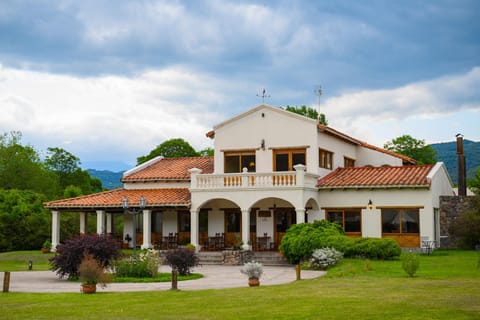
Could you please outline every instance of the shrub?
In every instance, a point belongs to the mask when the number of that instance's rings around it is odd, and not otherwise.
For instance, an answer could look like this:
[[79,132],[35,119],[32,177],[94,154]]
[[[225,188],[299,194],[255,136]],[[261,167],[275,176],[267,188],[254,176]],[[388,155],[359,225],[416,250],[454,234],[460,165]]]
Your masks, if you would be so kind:
[[77,278],[79,275],[79,268],[81,261],[85,254],[91,254],[96,261],[104,268],[111,266],[112,262],[118,258],[120,253],[116,241],[107,235],[86,235],[66,240],[64,244],[57,246],[56,255],[50,259],[51,270],[55,271],[60,278],[66,277],[71,278]]
[[309,266],[316,269],[326,270],[327,268],[336,264],[342,259],[343,255],[342,253],[338,251],[333,248],[327,248],[316,249],[312,254]]
[[361,257],[373,259],[389,259],[400,256],[401,252],[401,248],[395,240],[387,238],[351,238],[344,236],[331,236],[326,241],[327,246],[332,247],[339,251],[343,252],[345,257]]
[[419,266],[419,260],[418,255],[412,252],[410,252],[402,254],[401,258],[402,262],[402,267],[405,272],[412,278],[415,274]]
[[156,278],[158,274],[159,260],[159,252],[155,250],[148,250],[141,253],[135,263],[132,258],[124,259],[115,262],[115,272],[117,277],[126,277],[145,278],[147,277]]
[[329,246],[326,240],[330,237],[335,236],[340,236],[344,234],[339,225],[335,223],[331,223],[325,220],[320,221],[316,221],[313,223],[305,223],[292,225],[287,231],[280,245],[280,249],[283,254],[289,263],[297,264],[304,259],[310,257],[314,250],[320,248]]
[[250,278],[260,279],[260,278],[263,273],[263,265],[260,263],[253,261],[244,264],[240,271],[242,273],[246,275]]
[[191,273],[191,268],[199,265],[199,257],[195,254],[194,250],[182,248],[171,251],[168,251],[165,258],[165,262],[173,269],[171,270],[177,271],[181,275],[187,275]]
[[91,285],[99,283],[103,287],[105,287],[107,283],[111,282],[111,278],[110,278],[109,274],[105,273],[104,269],[91,254],[85,254],[79,266],[79,277],[83,284]]

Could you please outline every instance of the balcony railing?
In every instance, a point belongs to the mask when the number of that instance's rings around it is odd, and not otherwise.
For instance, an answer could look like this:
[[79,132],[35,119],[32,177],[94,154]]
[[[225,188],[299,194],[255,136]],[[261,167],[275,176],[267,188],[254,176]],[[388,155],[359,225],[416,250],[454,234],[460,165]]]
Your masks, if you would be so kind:
[[259,173],[238,173],[216,174],[201,174],[197,171],[191,171],[191,189],[249,189],[253,188],[257,189],[274,188],[307,187],[315,187],[318,176],[304,172],[304,166],[302,170],[283,172]]

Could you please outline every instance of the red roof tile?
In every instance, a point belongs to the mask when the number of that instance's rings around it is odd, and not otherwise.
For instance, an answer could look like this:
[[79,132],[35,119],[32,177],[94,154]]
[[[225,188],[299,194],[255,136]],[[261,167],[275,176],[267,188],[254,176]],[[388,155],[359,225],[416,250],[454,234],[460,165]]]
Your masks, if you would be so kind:
[[404,187],[430,187],[430,181],[426,178],[433,167],[433,165],[412,166],[397,166],[367,167],[339,168],[326,176],[318,180],[317,186],[321,189],[350,188],[365,188]]
[[84,208],[104,208],[108,207],[113,208],[122,208],[122,198],[127,197],[130,202],[130,206],[138,206],[138,201],[143,194],[147,202],[147,207],[156,206],[189,206],[191,197],[188,189],[186,188],[171,189],[137,189],[133,190],[121,189],[117,189],[89,195],[66,199],[52,201],[44,203],[45,207],[50,209],[61,208],[79,209]]
[[190,173],[187,171],[192,168],[198,168],[202,170],[202,173],[213,173],[213,157],[195,157],[173,158],[164,158],[140,170],[125,176],[121,179],[122,182],[145,181],[177,180],[190,180]]

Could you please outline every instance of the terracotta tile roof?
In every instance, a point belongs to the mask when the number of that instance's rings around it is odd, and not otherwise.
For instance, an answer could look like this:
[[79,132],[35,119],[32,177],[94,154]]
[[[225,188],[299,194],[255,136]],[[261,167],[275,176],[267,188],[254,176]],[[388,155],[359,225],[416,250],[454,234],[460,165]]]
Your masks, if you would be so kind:
[[87,208],[121,208],[122,197],[127,197],[130,202],[130,206],[138,205],[138,201],[142,195],[146,198],[147,203],[147,207],[156,206],[190,206],[190,191],[186,188],[173,188],[171,189],[137,189],[133,190],[121,189],[117,189],[73,198],[57,200],[44,203],[44,206],[49,209],[64,208],[76,209]]
[[391,156],[396,157],[402,159],[403,163],[408,164],[416,164],[416,160],[401,154],[396,153],[392,151],[381,148],[356,139],[347,135],[328,126],[318,124],[318,129],[321,131],[350,143],[357,145],[379,152],[391,155]]
[[202,169],[202,173],[213,173],[213,157],[209,156],[210,157],[194,157],[172,158],[163,158],[140,170],[124,176],[121,180],[122,182],[145,181],[179,180],[190,180],[190,173],[187,171],[192,168],[197,168]]
[[317,185],[320,189],[353,188],[396,188],[429,187],[431,182],[427,177],[434,165],[428,165],[412,166],[394,166],[370,167],[338,168],[326,176],[319,179]]

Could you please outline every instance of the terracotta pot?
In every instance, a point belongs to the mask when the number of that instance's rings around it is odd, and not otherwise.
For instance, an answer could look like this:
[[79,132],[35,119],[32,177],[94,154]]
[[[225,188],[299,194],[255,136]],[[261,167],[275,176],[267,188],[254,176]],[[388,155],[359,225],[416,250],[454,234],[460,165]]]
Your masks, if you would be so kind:
[[89,294],[96,293],[96,284],[82,284],[81,287],[81,292],[86,293],[84,294]]
[[248,282],[249,286],[259,286],[260,284],[260,283],[259,279],[255,278],[249,278]]
[[44,253],[48,253],[52,250],[49,248],[41,248],[41,252]]

